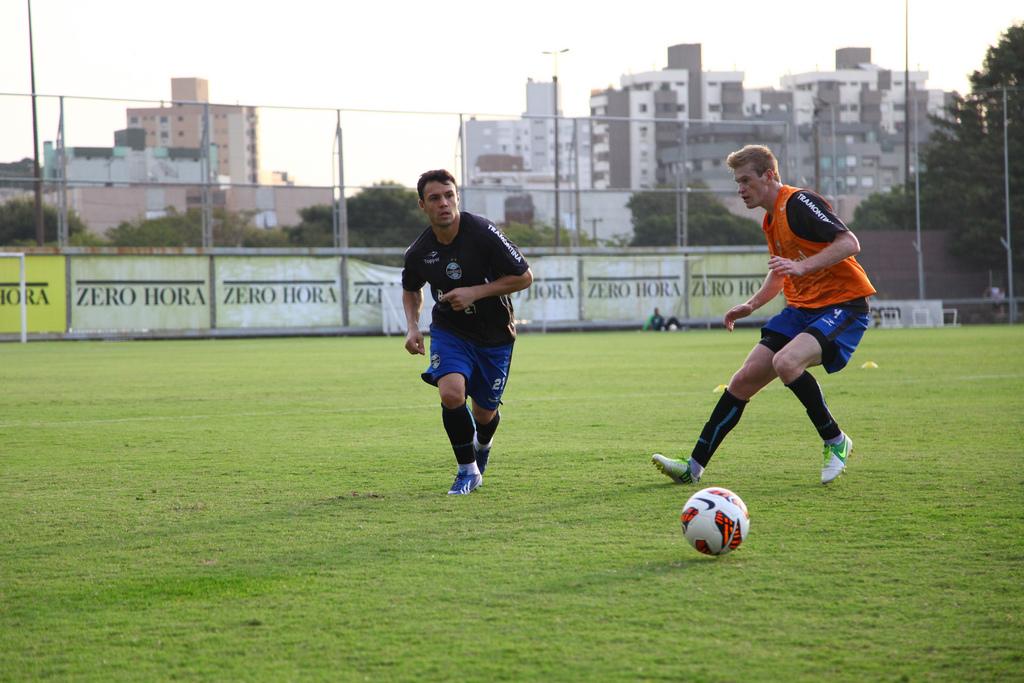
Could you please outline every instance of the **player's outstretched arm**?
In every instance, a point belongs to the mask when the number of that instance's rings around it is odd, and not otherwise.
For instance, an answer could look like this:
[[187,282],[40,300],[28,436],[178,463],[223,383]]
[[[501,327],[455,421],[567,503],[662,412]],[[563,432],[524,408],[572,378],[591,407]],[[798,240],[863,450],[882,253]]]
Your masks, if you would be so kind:
[[776,297],[783,288],[783,277],[770,270],[761,287],[747,302],[734,306],[727,311],[724,318],[724,325],[728,331],[733,331],[736,321],[749,315]]
[[423,336],[419,329],[419,318],[423,302],[422,290],[413,291],[403,290],[403,306],[407,321],[407,333],[405,341],[405,348],[411,354],[425,355]]

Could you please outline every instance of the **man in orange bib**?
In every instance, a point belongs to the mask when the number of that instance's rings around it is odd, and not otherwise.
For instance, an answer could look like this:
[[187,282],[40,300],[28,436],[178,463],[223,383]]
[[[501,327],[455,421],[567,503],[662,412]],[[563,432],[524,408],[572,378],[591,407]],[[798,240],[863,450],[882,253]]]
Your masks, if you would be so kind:
[[798,397],[824,443],[821,482],[828,485],[844,471],[854,444],[833,419],[818,383],[806,368],[821,364],[829,374],[845,367],[869,325],[868,297],[876,292],[854,255],[860,252],[859,241],[818,194],[781,183],[777,160],[766,146],[749,145],[729,155],[727,162],[734,174],[739,194],[748,208],[762,207],[765,211],[762,225],[769,248],[769,271],[760,289],[746,302],[732,307],[724,316],[724,326],[731,332],[737,320],[748,316],[783,292],[787,306],[761,328],[761,339],[732,378],[704,428],[688,460],[674,460],[657,453],[651,458],[654,465],[677,483],[697,483],[714,452],[729,431],[737,424],[747,403],[761,389],[777,377]]

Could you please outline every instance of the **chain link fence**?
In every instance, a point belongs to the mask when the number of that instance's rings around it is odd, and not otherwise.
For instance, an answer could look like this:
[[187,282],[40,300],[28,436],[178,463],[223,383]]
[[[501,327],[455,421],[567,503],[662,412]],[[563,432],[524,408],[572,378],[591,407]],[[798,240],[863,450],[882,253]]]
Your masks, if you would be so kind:
[[[780,112],[738,121],[680,120],[677,115],[564,117],[453,112],[412,112],[216,103],[194,100],[158,101],[37,95],[42,199],[48,208],[46,240],[59,246],[119,244],[157,246],[161,229],[175,235],[165,246],[306,248],[405,247],[425,225],[416,205],[415,180],[425,169],[448,168],[460,180],[463,208],[499,223],[520,245],[566,249],[709,245],[729,234],[729,244],[762,244],[758,212],[747,211],[737,197],[725,156],[747,143],[767,144],[777,153],[784,181],[819,191],[848,223],[867,198],[903,185],[909,169],[911,200],[929,197],[928,174],[918,175],[935,122],[915,109],[911,155],[904,155],[903,133],[888,135],[862,123],[846,121],[827,103],[808,112]],[[908,206],[907,219],[886,229],[863,231],[855,223],[864,250],[861,257],[882,297],[893,299],[942,299],[964,310],[960,320],[1017,320],[1014,274],[1013,203],[1009,181],[1021,135],[1015,128],[1020,92],[1005,92],[1007,117],[1002,157],[989,163],[997,203],[987,203],[985,220],[1005,219],[1005,230],[981,236],[988,251],[1004,252],[1005,263],[958,257],[957,226],[978,222],[968,205],[956,224],[938,224],[928,212]],[[32,149],[32,97],[22,93],[0,93],[4,150]],[[0,202],[30,200],[36,184],[32,165],[21,163],[14,150],[0,167]]]

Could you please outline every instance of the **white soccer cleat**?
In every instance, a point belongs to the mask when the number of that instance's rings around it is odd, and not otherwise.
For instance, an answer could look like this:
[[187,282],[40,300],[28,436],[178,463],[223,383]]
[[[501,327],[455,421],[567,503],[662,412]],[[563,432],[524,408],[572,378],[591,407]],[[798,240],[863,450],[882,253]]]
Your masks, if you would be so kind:
[[691,471],[689,461],[684,461],[668,458],[659,453],[652,454],[652,464],[664,474],[670,478],[675,482],[681,484],[691,484],[699,482],[700,476],[694,477]]
[[841,475],[845,469],[847,461],[852,453],[853,447],[852,439],[844,434],[843,440],[836,444],[825,444],[823,450],[823,464],[821,476],[822,484],[827,484],[833,481]]

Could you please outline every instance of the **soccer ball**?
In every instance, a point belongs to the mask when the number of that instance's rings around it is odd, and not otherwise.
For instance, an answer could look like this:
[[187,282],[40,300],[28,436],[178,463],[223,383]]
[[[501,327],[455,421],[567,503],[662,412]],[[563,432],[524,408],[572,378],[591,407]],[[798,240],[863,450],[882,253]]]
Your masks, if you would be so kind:
[[732,491],[719,487],[710,487],[699,491],[692,495],[682,509],[681,518],[682,531],[687,540],[696,550],[709,555],[724,555],[736,549],[748,535],[750,523],[749,513],[743,501]]

